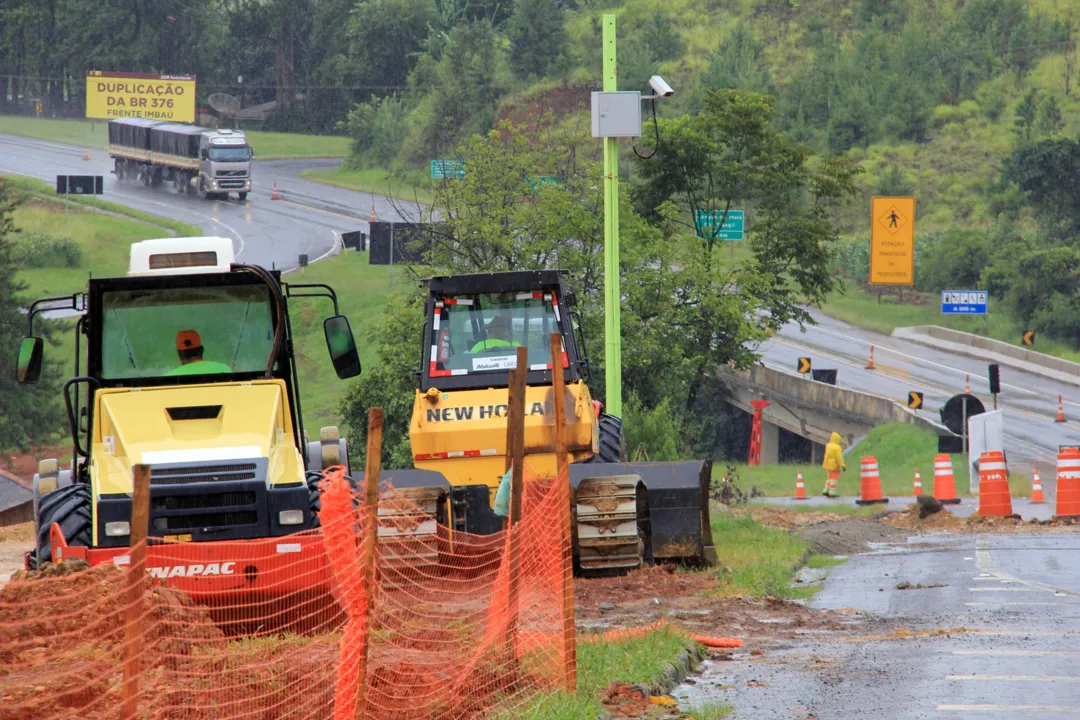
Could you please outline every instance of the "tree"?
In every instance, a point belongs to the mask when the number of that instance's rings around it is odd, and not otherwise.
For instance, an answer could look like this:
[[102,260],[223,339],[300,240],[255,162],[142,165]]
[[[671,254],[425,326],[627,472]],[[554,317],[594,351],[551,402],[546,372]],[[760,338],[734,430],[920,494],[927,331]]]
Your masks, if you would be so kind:
[[679,58],[682,51],[682,41],[680,35],[664,12],[658,8],[653,13],[643,29],[643,39],[653,56],[660,62],[665,62]]
[[350,42],[349,62],[355,83],[377,93],[386,93],[405,88],[410,71],[427,35],[429,26],[438,18],[433,0],[371,0],[355,4],[348,26]]
[[768,94],[772,89],[771,77],[765,63],[763,43],[756,39],[749,24],[744,21],[739,21],[731,32],[721,40],[717,47],[709,56],[707,65],[698,78],[699,92],[702,98],[708,91],[735,89],[764,94]]
[[510,41],[510,64],[519,77],[537,76],[542,77],[555,73],[563,61],[567,40],[564,24],[564,15],[557,0],[519,0],[507,24],[507,35]]
[[1029,204],[1036,210],[1040,223],[1059,239],[1080,234],[1080,180],[1075,169],[1080,166],[1080,142],[1071,139],[1059,138],[1044,140],[1017,148],[1012,153],[1002,164],[1000,180],[1003,187],[1014,184],[1027,195]]
[[1064,127],[1064,117],[1055,97],[1056,96],[1050,95],[1039,105],[1039,113],[1036,122],[1036,129],[1040,136],[1046,137],[1047,136],[1052,137],[1057,135]]
[[1038,111],[1037,90],[1033,87],[1017,106],[1014,112],[1014,133],[1022,143],[1031,142],[1035,126]]
[[[16,382],[16,349],[26,329],[26,315],[20,310],[28,304],[18,295],[24,288],[15,278],[17,267],[11,257],[11,247],[17,232],[13,219],[13,212],[17,203],[14,189],[0,177],[0,350],[0,397],[4,398],[0,406],[0,450],[22,449],[46,441],[62,427],[62,417],[59,401],[58,366],[52,362],[46,364],[39,382],[34,385],[21,385]],[[35,329],[43,327],[43,322],[37,321]]]

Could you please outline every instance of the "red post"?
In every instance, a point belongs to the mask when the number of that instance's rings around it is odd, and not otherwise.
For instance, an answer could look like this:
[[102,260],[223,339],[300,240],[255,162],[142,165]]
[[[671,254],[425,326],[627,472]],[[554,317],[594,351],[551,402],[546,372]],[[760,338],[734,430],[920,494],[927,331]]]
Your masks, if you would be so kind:
[[748,464],[752,466],[760,465],[761,461],[762,416],[764,408],[768,407],[770,403],[768,400],[751,400],[751,404],[754,408],[750,442],[750,447]]

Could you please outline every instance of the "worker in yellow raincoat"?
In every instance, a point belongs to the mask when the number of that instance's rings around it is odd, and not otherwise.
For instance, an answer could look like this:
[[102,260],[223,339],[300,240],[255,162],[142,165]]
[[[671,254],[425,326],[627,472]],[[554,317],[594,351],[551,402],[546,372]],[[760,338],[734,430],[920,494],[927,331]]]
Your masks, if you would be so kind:
[[827,472],[827,477],[822,495],[828,497],[839,497],[838,484],[840,472],[846,469],[841,446],[842,438],[838,433],[832,432],[830,441],[826,446],[822,466]]

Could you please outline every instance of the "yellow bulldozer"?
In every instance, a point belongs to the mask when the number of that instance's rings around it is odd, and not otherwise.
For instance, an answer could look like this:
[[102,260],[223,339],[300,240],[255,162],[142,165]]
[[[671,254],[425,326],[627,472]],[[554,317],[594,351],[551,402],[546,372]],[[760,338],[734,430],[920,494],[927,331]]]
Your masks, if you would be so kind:
[[[567,436],[575,522],[574,552],[576,567],[582,571],[623,570],[655,561],[715,562],[707,507],[711,461],[626,463],[621,420],[603,413],[587,387],[588,359],[573,296],[567,291],[565,271],[545,270],[435,277],[426,281],[428,291],[419,386],[415,397],[409,433],[415,470],[386,472],[393,486],[423,498],[429,512],[448,523],[453,530],[485,535],[503,529],[502,518],[493,512],[493,497],[508,466],[506,443],[509,371],[515,367],[517,347],[528,348],[525,432],[526,474],[538,477],[556,476],[552,373],[564,373]],[[561,334],[562,367],[552,368],[551,333]]]

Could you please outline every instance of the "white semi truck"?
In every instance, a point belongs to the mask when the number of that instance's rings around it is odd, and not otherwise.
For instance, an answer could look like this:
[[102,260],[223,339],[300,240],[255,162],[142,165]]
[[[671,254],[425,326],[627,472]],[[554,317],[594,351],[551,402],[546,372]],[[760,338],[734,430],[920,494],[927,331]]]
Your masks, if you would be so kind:
[[110,157],[114,158],[114,173],[118,179],[132,178],[154,188],[170,181],[176,191],[199,195],[208,199],[227,198],[230,192],[236,192],[242,202],[251,190],[251,159],[254,154],[243,132],[238,130],[216,129],[133,118],[112,120],[108,124]]

